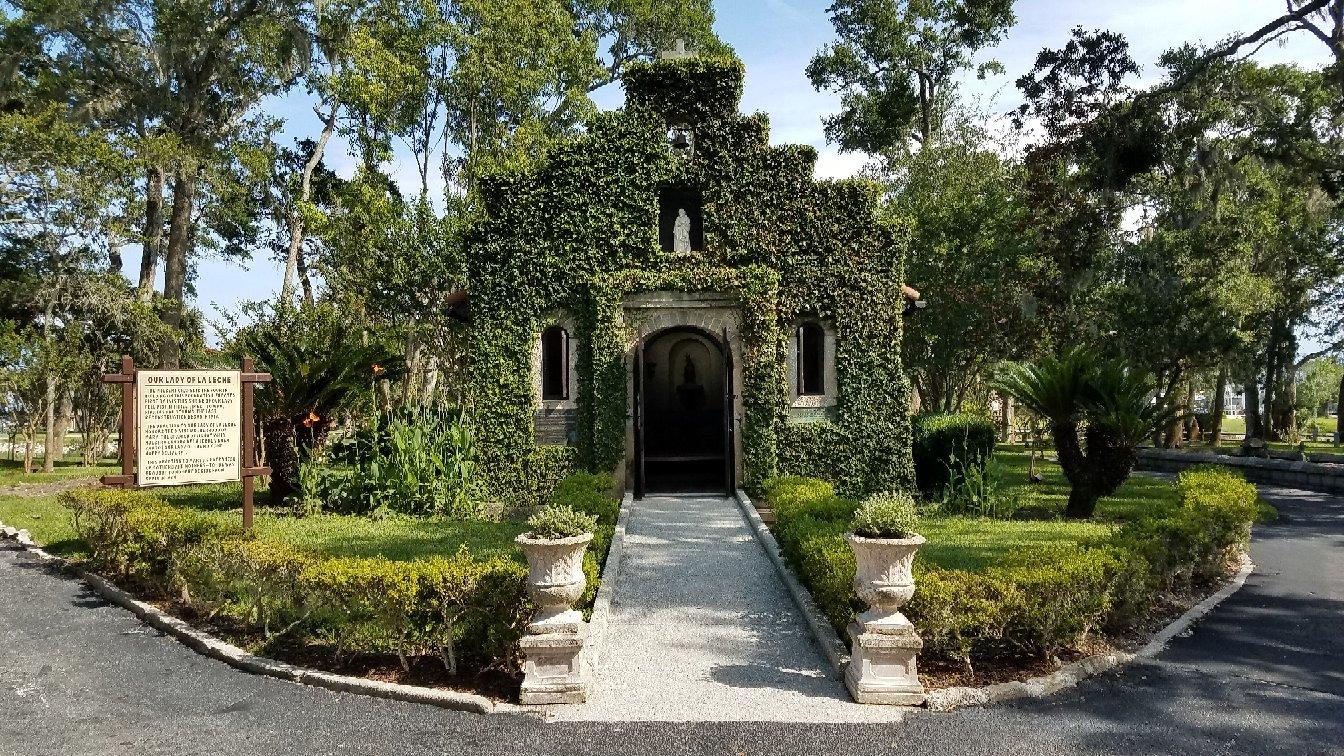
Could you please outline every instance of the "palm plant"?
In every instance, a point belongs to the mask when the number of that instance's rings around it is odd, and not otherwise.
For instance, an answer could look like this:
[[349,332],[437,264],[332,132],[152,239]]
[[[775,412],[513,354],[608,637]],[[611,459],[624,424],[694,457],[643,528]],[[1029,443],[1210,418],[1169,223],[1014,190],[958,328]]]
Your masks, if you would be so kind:
[[376,379],[395,379],[404,371],[404,362],[391,348],[377,340],[368,338],[365,331],[328,302],[296,308],[281,305],[268,319],[242,329],[236,339],[236,349],[255,358],[258,369],[271,373],[272,380],[257,392],[257,403],[268,464],[272,467],[271,492],[277,500],[299,491],[299,463],[323,445],[338,410],[352,395],[369,388]]
[[1120,361],[1102,358],[1089,349],[1075,348],[1058,357],[1046,357],[1035,363],[1010,364],[1002,368],[994,381],[995,387],[1029,410],[1047,420],[1063,474],[1072,485],[1065,515],[1074,518],[1091,518],[1100,498],[1114,493],[1133,471],[1139,445],[1156,431],[1183,417],[1183,412],[1166,401],[1153,399],[1155,384],[1146,376],[1127,369]]

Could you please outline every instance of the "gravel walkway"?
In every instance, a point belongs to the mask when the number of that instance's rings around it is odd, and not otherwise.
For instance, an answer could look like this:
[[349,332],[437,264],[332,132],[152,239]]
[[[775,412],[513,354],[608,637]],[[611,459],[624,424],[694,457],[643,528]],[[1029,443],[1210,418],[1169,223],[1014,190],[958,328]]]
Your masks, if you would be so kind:
[[555,719],[613,721],[691,721],[900,722],[901,709],[855,705],[831,670],[769,560],[732,500],[714,497],[660,496],[634,502],[595,689],[587,705],[552,708]]

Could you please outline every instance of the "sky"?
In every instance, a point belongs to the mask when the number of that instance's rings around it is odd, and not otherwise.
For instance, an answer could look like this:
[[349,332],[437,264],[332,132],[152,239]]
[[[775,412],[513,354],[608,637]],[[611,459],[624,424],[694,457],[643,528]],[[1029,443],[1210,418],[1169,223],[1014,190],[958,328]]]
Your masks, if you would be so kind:
[[[1186,42],[1212,44],[1237,34],[1248,33],[1283,13],[1283,0],[1017,0],[1017,22],[1001,45],[980,55],[977,61],[998,60],[1007,71],[980,81],[970,74],[961,81],[961,93],[978,99],[989,112],[1004,112],[1021,103],[1012,81],[1031,68],[1041,48],[1062,46],[1074,26],[1107,29],[1125,34],[1143,77],[1155,82],[1161,76],[1155,62],[1162,51]],[[810,144],[819,150],[817,173],[820,178],[853,176],[866,162],[864,154],[843,154],[826,144],[821,118],[838,110],[838,96],[814,92],[803,71],[814,53],[834,38],[826,11],[828,0],[716,0],[716,33],[734,48],[747,67],[742,111],[768,113],[772,127],[772,144]],[[233,310],[240,301],[267,299],[278,291],[282,273],[280,264],[260,255],[246,265],[219,259],[203,259],[199,265],[197,304],[210,322],[218,322],[220,310]],[[1326,46],[1302,33],[1261,49],[1255,58],[1263,63],[1295,62],[1312,68],[1327,63]],[[285,140],[319,131],[305,94],[301,89],[264,104],[271,114],[286,120]],[[349,178],[355,165],[344,144],[334,139],[325,160],[339,174]],[[392,169],[393,176],[412,194],[418,183],[412,162],[403,150]],[[595,93],[597,104],[605,110],[620,107],[623,95],[617,85]],[[127,251],[133,281],[138,254]]]

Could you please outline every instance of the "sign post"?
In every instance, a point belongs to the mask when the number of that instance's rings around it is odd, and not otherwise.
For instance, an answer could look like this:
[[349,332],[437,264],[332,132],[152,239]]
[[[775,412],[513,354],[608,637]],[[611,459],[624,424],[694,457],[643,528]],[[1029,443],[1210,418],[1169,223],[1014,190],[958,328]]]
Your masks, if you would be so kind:
[[243,358],[240,371],[202,370],[137,370],[130,356],[122,356],[120,373],[101,376],[104,383],[118,383],[122,385],[121,474],[102,476],[103,485],[135,488],[235,481],[243,482],[243,528],[252,528],[255,476],[271,474],[270,468],[256,465],[253,395],[255,383],[270,381],[270,374],[254,372],[252,358]]

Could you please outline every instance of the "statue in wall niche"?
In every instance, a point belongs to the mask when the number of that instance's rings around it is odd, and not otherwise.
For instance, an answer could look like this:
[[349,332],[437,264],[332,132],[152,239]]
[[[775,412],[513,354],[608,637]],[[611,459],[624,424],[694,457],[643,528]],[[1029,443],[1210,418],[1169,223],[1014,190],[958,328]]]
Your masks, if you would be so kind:
[[685,208],[678,209],[678,214],[673,227],[673,251],[676,253],[686,253],[692,251],[691,246],[690,234],[691,222]]

